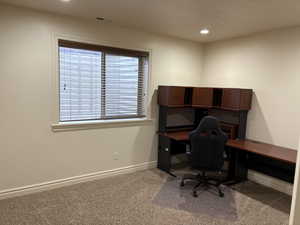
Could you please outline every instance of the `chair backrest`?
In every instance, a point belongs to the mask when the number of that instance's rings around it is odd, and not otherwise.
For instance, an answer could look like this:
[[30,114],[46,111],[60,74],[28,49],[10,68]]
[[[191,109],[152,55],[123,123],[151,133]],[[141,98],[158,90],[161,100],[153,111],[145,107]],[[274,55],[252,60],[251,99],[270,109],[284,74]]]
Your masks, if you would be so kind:
[[191,145],[190,160],[191,165],[193,168],[211,171],[217,171],[221,170],[224,164],[224,155],[225,145],[228,139],[226,134],[220,128],[218,120],[214,117],[210,116],[205,116],[201,121],[199,125],[195,130],[191,132],[189,136]]

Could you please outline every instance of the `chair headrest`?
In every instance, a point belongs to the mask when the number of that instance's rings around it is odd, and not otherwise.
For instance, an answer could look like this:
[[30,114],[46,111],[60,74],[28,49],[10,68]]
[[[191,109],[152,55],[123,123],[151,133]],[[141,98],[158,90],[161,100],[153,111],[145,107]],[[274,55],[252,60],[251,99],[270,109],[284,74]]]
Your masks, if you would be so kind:
[[205,116],[201,121],[196,129],[196,130],[193,131],[193,133],[204,133],[213,131],[217,132],[218,135],[223,135],[223,132],[220,127],[219,122],[217,118],[212,116]]

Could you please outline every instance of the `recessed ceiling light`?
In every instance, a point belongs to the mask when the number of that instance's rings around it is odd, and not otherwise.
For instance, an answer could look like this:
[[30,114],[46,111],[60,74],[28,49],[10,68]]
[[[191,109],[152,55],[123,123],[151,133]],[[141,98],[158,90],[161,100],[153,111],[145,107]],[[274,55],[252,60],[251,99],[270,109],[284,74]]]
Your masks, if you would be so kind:
[[71,0],[60,0],[63,2],[71,2]]
[[206,28],[200,30],[200,34],[205,35],[209,34],[211,32]]

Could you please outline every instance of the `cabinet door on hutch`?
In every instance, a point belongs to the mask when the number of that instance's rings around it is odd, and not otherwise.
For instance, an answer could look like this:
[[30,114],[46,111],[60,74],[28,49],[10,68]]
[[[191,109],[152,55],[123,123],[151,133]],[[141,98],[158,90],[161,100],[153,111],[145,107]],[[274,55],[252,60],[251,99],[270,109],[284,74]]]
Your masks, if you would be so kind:
[[159,105],[168,106],[184,106],[185,102],[185,87],[166,86],[159,86],[158,93],[158,103]]
[[252,90],[248,89],[223,89],[222,103],[221,108],[231,110],[250,110],[251,108],[252,94]]
[[221,108],[225,109],[234,110],[239,110],[240,98],[240,90],[238,89],[223,89],[222,101]]
[[213,105],[213,89],[211,88],[193,88],[193,92],[192,105],[195,107],[211,108]]

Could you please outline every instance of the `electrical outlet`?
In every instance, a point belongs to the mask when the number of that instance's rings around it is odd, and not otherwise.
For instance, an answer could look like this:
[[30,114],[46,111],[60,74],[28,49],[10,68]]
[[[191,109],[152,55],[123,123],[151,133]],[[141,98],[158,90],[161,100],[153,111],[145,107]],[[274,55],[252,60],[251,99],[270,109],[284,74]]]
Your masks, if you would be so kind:
[[119,158],[119,153],[118,152],[114,152],[113,154],[113,158],[114,160],[118,160]]

